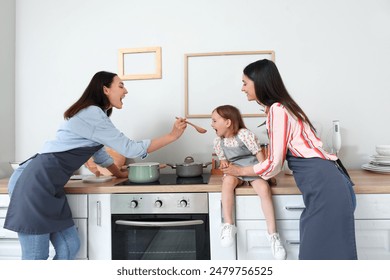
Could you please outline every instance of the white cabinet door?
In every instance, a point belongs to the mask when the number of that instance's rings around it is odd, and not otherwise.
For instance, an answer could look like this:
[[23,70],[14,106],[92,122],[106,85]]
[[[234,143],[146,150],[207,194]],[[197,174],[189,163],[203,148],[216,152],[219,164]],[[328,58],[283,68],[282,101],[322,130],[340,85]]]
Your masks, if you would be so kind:
[[220,237],[222,218],[222,210],[221,197],[221,193],[209,193],[209,212],[210,234],[210,240],[211,260],[236,260],[236,248],[235,244],[231,247],[227,248],[221,247],[220,242]]
[[[266,237],[267,229],[265,220],[237,220],[237,259],[242,260],[274,260],[274,258],[271,251],[270,244]],[[281,238],[287,253],[287,259],[292,260],[297,260],[299,251],[299,220],[277,220],[277,227]]]
[[[250,195],[252,196],[236,196],[236,219],[237,231],[237,259],[244,260],[254,260],[258,259],[273,260],[273,258],[269,243],[266,236],[267,230],[265,219],[261,207],[261,202],[258,196]],[[305,207],[301,195],[274,195],[273,199],[277,228],[284,246],[287,252],[287,259],[298,260],[299,248],[299,219],[301,214]]]
[[88,256],[90,260],[110,260],[111,258],[111,198],[110,194],[90,194],[88,197],[88,214],[89,212],[88,221]]
[[390,260],[390,220],[355,220],[356,234],[356,241],[357,245],[358,259],[367,260]]

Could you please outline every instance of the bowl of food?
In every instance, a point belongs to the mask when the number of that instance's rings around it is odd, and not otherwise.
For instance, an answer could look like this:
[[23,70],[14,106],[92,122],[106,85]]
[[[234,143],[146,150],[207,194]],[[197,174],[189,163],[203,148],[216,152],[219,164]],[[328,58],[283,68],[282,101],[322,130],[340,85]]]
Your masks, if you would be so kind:
[[390,145],[376,145],[376,151],[378,155],[383,156],[390,156]]
[[14,170],[15,170],[20,166],[18,165],[22,162],[9,162],[11,166],[13,169]]

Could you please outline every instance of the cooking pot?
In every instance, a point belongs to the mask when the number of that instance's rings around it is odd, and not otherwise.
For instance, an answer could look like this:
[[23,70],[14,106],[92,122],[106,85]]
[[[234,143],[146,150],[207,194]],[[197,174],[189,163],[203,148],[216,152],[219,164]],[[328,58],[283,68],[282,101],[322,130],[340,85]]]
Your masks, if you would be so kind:
[[133,163],[128,165],[128,177],[129,181],[136,183],[148,183],[158,181],[160,176],[160,164],[155,162],[145,162],[143,163]]
[[184,163],[176,164],[175,165],[171,164],[166,164],[169,166],[173,169],[176,169],[176,175],[180,177],[194,177],[201,176],[203,173],[203,168],[204,168],[211,164],[211,162],[203,163],[195,163],[193,157],[189,156],[187,156],[184,161]]

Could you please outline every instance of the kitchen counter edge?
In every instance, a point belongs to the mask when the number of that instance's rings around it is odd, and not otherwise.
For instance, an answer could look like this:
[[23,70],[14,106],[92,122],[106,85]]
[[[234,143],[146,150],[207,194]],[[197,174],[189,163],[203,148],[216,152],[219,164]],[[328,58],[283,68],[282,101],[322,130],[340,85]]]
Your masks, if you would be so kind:
[[[179,185],[171,185],[123,186],[116,186],[114,185],[126,179],[114,179],[108,182],[102,183],[84,183],[80,180],[72,180],[67,183],[65,187],[66,194],[98,194],[121,193],[149,193],[172,192],[221,192],[222,175],[212,175],[209,184]],[[354,189],[356,194],[390,194],[390,178],[389,174],[383,174],[375,173],[363,170],[348,170],[352,180],[355,184]],[[276,176],[277,186],[271,186],[272,194],[277,195],[288,195],[301,194],[295,183],[293,176],[281,173]],[[236,195],[256,195],[252,187],[248,186],[241,186],[236,189]],[[0,194],[8,194],[7,187],[9,178],[0,179]]]

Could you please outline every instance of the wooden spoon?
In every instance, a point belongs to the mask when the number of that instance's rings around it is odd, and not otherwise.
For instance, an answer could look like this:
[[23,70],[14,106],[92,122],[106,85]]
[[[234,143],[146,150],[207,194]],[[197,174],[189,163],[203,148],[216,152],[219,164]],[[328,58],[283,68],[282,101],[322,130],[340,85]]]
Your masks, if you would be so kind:
[[[194,127],[198,132],[203,134],[207,132],[207,130],[192,123],[186,120],[185,122],[190,125]],[[176,119],[179,119],[177,116]]]

